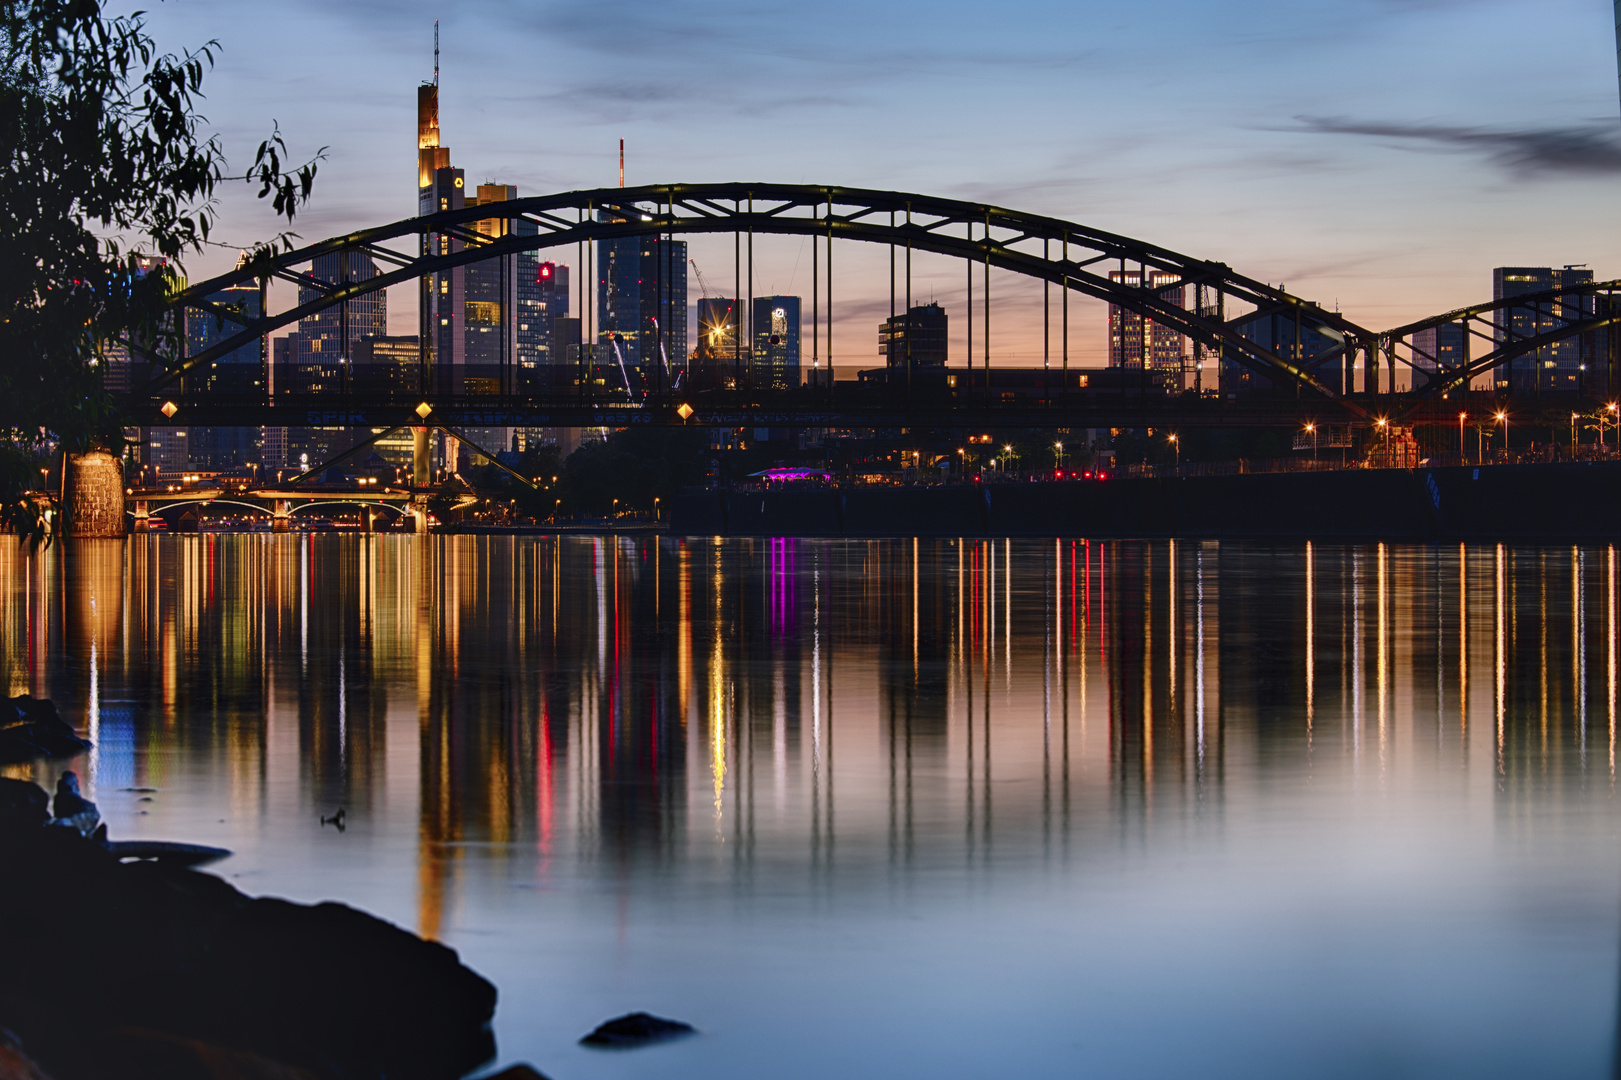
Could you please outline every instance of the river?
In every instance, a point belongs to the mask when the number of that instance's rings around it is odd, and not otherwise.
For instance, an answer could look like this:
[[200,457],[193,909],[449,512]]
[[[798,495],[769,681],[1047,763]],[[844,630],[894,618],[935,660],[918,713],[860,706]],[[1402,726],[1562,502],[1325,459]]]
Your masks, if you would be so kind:
[[[183,839],[235,851],[212,869],[248,893],[349,902],[448,945],[498,986],[500,1061],[529,1060],[555,1080],[634,1077],[1596,1077],[1609,1074],[1621,973],[1621,859],[1616,798],[1618,566],[1614,547],[905,539],[861,541],[207,534],[0,550],[0,653],[10,692],[52,697],[96,744],[75,766],[117,838]],[[700,1037],[634,1052],[590,1052],[575,1041],[603,1019],[640,1008],[694,1023]],[[51,783],[61,766],[3,770]]]

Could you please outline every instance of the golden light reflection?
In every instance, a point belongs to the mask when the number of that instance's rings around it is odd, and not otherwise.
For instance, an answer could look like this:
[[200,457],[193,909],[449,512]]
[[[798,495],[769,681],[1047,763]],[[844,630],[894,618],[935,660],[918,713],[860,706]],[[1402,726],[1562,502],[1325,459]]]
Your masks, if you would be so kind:
[[1613,789],[1616,774],[1617,708],[1617,612],[1616,547],[1610,544],[1606,549],[1606,699],[1608,727],[1608,760],[1610,780]]
[[1377,710],[1380,764],[1382,772],[1387,764],[1386,754],[1388,735],[1387,731],[1388,675],[1388,647],[1390,632],[1388,624],[1388,612],[1387,547],[1382,541],[1377,547],[1377,611],[1376,684],[1378,697]]
[[1313,731],[1315,708],[1315,659],[1316,655],[1313,547],[1309,540],[1305,546],[1305,715],[1309,750]]
[[715,545],[712,586],[713,598],[711,651],[708,663],[708,723],[710,739],[710,771],[712,780],[714,824],[717,838],[724,839],[722,831],[727,765],[727,705],[725,625],[722,616],[723,582],[720,545]]
[[[1176,542],[1054,540],[796,542],[804,590],[778,588],[774,621],[759,619],[764,542],[427,536],[144,536],[107,547],[25,553],[0,544],[0,649],[13,687],[55,696],[99,737],[86,775],[98,786],[177,785],[251,836],[262,820],[313,822],[342,805],[369,829],[398,831],[376,849],[409,852],[417,929],[430,936],[454,935],[465,881],[528,849],[555,863],[605,849],[620,858],[658,860],[720,842],[741,862],[757,844],[810,844],[819,874],[834,871],[833,821],[838,810],[840,866],[875,852],[917,859],[944,845],[978,865],[1037,839],[1057,857],[1073,825],[1105,817],[1152,826],[1190,806],[1219,819],[1225,787],[1248,788],[1295,767],[1327,780],[1358,775],[1363,692],[1376,694],[1381,763],[1392,786],[1434,754],[1463,771],[1577,776],[1590,741],[1588,601],[1603,580],[1606,756],[1614,784],[1618,648],[1616,550],[1606,546],[1598,579],[1585,576],[1592,547],[1546,552],[1495,546],[1491,595],[1458,544],[1454,609],[1448,548],[1305,544],[1303,601],[1248,545]],[[1491,605],[1494,760],[1468,756],[1471,635]],[[844,777],[834,800],[834,702]],[[883,786],[895,766],[895,847]],[[1287,631],[1257,650],[1257,627]],[[665,558],[676,596],[661,595]]]
[[1496,756],[1497,770],[1500,776],[1506,772],[1504,756],[1506,734],[1505,729],[1507,661],[1507,621],[1508,615],[1507,556],[1505,546],[1499,542],[1495,549],[1494,596],[1495,633],[1494,638],[1494,693]]
[[1466,545],[1460,542],[1458,552],[1458,637],[1459,719],[1460,741],[1466,745],[1470,701],[1468,676],[1469,660],[1469,639],[1468,635],[1469,619],[1468,555]]

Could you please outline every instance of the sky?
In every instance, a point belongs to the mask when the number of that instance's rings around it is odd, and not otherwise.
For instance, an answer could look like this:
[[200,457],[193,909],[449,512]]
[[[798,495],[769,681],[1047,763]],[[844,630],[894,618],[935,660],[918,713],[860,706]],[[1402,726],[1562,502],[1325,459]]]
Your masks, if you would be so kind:
[[[234,160],[245,164],[274,121],[296,157],[327,146],[311,204],[293,226],[306,242],[412,215],[415,204],[415,85],[432,76],[433,19],[441,18],[441,138],[470,181],[515,184],[525,196],[616,184],[618,138],[627,140],[626,183],[751,180],[869,187],[969,199],[1055,216],[1220,262],[1382,329],[1490,297],[1492,266],[1589,264],[1600,279],[1621,277],[1621,121],[1611,5],[1600,0],[1163,0],[1147,4],[1005,0],[993,3],[740,0],[627,0],[498,2],[161,0],[146,16],[159,45],[173,52],[217,39],[222,51],[206,81],[204,111]],[[888,312],[887,250],[839,248],[839,335],[852,351],[876,355],[876,321]],[[1041,359],[1039,285],[992,283],[1015,316],[998,318],[997,355],[1023,362]],[[809,292],[804,242],[784,239],[757,255],[757,291]],[[224,194],[219,239],[244,246],[280,230],[244,184]],[[1100,304],[1075,309],[1072,357],[1101,364],[1105,337]],[[961,303],[960,269],[919,264],[914,291]],[[731,242],[696,238],[691,252],[710,279],[730,280]],[[410,289],[390,294],[391,329],[415,332]],[[192,280],[229,268],[235,253],[221,249],[187,263]]]

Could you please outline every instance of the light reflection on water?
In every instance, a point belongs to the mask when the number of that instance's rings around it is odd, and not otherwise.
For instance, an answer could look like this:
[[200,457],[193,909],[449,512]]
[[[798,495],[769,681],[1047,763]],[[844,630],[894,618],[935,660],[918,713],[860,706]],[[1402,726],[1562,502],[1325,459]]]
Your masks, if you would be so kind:
[[[96,749],[77,765],[115,834],[217,843],[239,852],[218,869],[249,892],[349,901],[452,945],[501,987],[500,1049],[558,1076],[1362,1076],[1599,1076],[1615,1027],[1621,880],[1615,829],[1617,562],[1614,548],[968,540],[800,541],[203,535],[82,543],[29,556],[0,544],[0,640],[10,692],[49,696],[90,726]],[[585,1053],[572,1041],[606,1017],[642,1007],[697,1023],[705,1037],[628,1056]],[[349,814],[343,834],[318,821],[342,804]]]

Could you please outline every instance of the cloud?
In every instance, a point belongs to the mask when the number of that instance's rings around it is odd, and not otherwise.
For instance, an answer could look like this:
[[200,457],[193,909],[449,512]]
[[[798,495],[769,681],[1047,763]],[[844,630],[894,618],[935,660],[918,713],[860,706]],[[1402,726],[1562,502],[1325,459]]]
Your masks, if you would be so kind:
[[853,99],[826,93],[802,93],[749,94],[742,89],[718,84],[714,79],[677,77],[657,82],[592,82],[516,100],[538,102],[599,120],[619,120],[629,111],[645,118],[662,116],[685,117],[695,106],[741,116],[766,117],[794,110],[814,110],[854,106]]
[[1430,149],[1477,153],[1510,172],[1522,175],[1543,174],[1578,174],[1601,175],[1621,172],[1621,130],[1612,124],[1517,130],[1500,130],[1452,125],[1362,121],[1331,117],[1299,117],[1305,132],[1362,136],[1395,141],[1397,145],[1410,145]]

